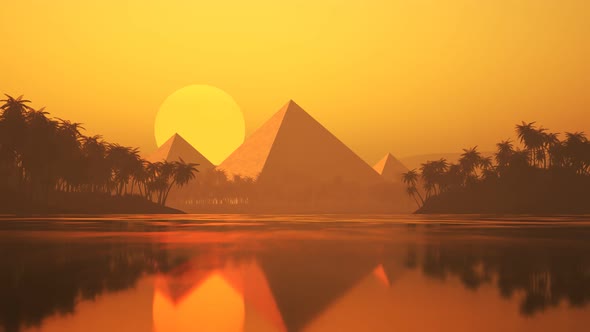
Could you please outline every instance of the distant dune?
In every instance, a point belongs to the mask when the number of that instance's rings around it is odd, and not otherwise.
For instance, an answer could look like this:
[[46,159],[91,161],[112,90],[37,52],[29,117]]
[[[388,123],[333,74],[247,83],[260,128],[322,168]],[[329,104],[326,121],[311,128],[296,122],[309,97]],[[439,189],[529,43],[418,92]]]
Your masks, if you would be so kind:
[[[409,169],[419,169],[422,163],[427,161],[438,160],[444,158],[450,163],[457,162],[461,156],[462,152],[458,152],[456,153],[437,153],[416,155],[400,158],[400,161]],[[489,151],[481,152],[484,157],[493,156],[494,152]]]

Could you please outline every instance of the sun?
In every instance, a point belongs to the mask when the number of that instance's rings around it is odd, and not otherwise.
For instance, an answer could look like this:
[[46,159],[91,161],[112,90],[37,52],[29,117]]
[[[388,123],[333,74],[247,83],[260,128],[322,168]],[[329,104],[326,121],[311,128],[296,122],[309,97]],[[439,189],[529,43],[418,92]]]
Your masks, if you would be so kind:
[[155,118],[155,136],[158,147],[165,143],[170,137],[177,133],[214,164],[218,165],[244,141],[245,131],[245,124],[243,114],[238,105],[230,95],[218,88],[207,85],[190,85],[176,91],[163,102]]

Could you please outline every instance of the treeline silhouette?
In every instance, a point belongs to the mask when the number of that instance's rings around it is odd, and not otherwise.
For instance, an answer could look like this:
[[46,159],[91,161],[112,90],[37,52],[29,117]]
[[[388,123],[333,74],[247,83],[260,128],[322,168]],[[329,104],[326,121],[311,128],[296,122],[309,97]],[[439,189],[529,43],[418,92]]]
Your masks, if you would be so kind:
[[[54,197],[67,193],[67,201],[73,204],[72,198],[85,196],[84,201],[100,195],[121,197],[134,195],[164,206],[172,187],[185,185],[196,176],[198,164],[187,163],[183,161],[150,163],[141,158],[138,149],[104,141],[101,136],[86,136],[82,134],[83,128],[81,124],[58,118],[51,118],[44,108],[36,109],[29,106],[30,101],[20,97],[16,98],[6,95],[6,99],[0,100],[0,171],[0,187],[4,196],[8,199],[23,201],[28,208],[50,206]],[[132,199],[126,203],[141,203],[142,200]],[[86,195],[74,195],[70,193],[82,193]]]
[[228,212],[251,213],[324,213],[328,212],[347,213],[374,213],[411,212],[413,207],[411,199],[406,196],[401,183],[385,182],[369,186],[363,186],[355,182],[354,175],[349,179],[340,179],[331,181],[312,183],[304,178],[299,181],[293,181],[294,175],[283,183],[272,185],[265,184],[252,178],[237,175],[229,177],[222,169],[211,169],[200,173],[198,177],[182,188],[175,188],[171,191],[168,202],[170,206],[188,212],[198,212],[223,213]]
[[416,200],[420,213],[590,213],[590,142],[584,132],[566,132],[563,138],[541,126],[537,127],[535,122],[523,123],[515,126],[520,148],[510,139],[497,143],[497,150],[493,156],[485,157],[478,151],[477,146],[464,150],[457,163],[450,163],[445,159],[424,162],[419,170],[415,169],[403,174],[403,181],[407,186],[407,193]]

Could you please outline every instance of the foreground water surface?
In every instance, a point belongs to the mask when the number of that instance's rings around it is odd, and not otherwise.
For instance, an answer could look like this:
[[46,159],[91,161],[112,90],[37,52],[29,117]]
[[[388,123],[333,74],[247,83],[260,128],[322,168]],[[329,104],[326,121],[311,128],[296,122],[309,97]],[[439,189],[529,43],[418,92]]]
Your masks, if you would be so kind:
[[184,215],[180,216],[131,216],[47,218],[0,218],[0,331],[294,331],[589,331],[590,314],[590,217],[537,218],[531,217],[498,218],[477,216],[299,216]]

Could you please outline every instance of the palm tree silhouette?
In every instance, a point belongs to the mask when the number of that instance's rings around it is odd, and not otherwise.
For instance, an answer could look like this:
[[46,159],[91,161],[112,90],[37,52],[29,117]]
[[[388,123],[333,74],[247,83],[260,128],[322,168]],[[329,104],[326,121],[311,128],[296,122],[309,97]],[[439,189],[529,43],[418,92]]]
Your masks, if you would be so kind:
[[421,164],[420,172],[421,170],[421,176],[424,182],[423,186],[426,192],[426,199],[436,194],[436,188],[435,184],[437,176],[438,176],[435,163],[431,160]]
[[196,173],[200,171],[195,167],[200,165],[196,163],[186,163],[183,159],[179,157],[179,161],[171,163],[173,166],[170,183],[164,196],[161,204],[165,205],[171,190],[174,185],[181,187],[187,184],[196,177]]
[[[417,185],[419,177],[418,173],[416,169],[412,169],[412,170],[402,174],[402,179],[403,183],[407,185],[407,193],[415,199],[418,206],[419,208],[423,203],[424,205],[424,200],[417,188]],[[417,194],[420,199],[421,204],[417,201],[415,197]]]
[[412,187],[408,186],[406,189],[406,193],[411,197],[413,198],[419,209],[421,206],[421,204],[416,197],[417,189],[416,187]]
[[512,141],[509,139],[496,144],[497,150],[495,154],[495,159],[499,167],[505,167],[509,164],[510,159],[514,153],[514,147]]
[[94,192],[106,192],[109,186],[112,172],[110,164],[106,158],[107,154],[108,144],[102,140],[101,135],[96,135],[89,137],[83,137],[81,147],[87,163],[86,177],[89,187],[89,191]]
[[543,148],[545,152],[545,156],[544,165],[545,168],[552,167],[553,161],[553,159],[551,155],[556,146],[560,145],[559,134],[560,133],[544,133],[544,137]]
[[402,174],[403,180],[404,183],[410,186],[411,186],[415,187],[417,184],[419,175],[416,169],[414,169]]
[[17,98],[8,95],[0,103],[0,185],[29,198],[37,204],[46,203],[51,192],[61,192],[74,193],[89,192],[120,196],[133,194],[138,187],[140,195],[150,200],[154,198],[158,204],[165,204],[169,191],[174,185],[182,187],[195,177],[197,164],[187,163],[182,160],[172,163],[148,163],[140,158],[138,149],[110,143],[103,140],[101,136],[84,136],[82,124],[59,118],[50,118],[48,112],[43,108],[37,110],[28,105],[30,101],[21,96]]
[[445,182],[446,190],[456,189],[462,186],[465,182],[465,173],[460,164],[453,163],[448,166],[448,169],[445,175]]
[[534,122],[527,123],[523,121],[521,125],[516,125],[517,135],[521,143],[523,143],[526,149],[530,151],[530,162],[535,166],[539,164],[544,160],[543,151],[545,144],[546,129],[541,127],[537,129]]
[[112,144],[108,146],[107,153],[107,159],[111,164],[113,175],[113,181],[116,187],[116,194],[120,196],[128,193],[128,187],[131,182],[132,184],[132,177],[137,168],[143,165],[142,161],[139,155],[139,150],[136,148],[125,147],[117,144]]
[[564,143],[565,153],[566,158],[568,165],[574,169],[578,174],[588,174],[590,166],[590,144],[584,132],[576,132],[572,133],[568,132],[566,134],[566,139]]
[[6,157],[6,162],[12,167],[17,178],[17,185],[22,188],[25,174],[22,165],[22,154],[23,146],[26,133],[26,114],[31,108],[28,104],[30,100],[23,99],[22,95],[16,98],[6,94],[6,99],[0,100],[4,104],[0,106],[2,113],[0,116],[0,147],[3,150],[2,155]]
[[463,171],[466,176],[466,179],[472,181],[477,179],[477,168],[481,166],[482,162],[482,158],[481,153],[477,149],[477,145],[469,149],[464,149],[459,160],[459,164]]
[[427,198],[433,195],[437,195],[443,189],[445,181],[444,180],[445,172],[447,171],[448,165],[446,159],[442,158],[440,160],[434,161],[428,161],[421,165],[421,176],[424,181],[424,185],[423,186],[426,191],[426,196]]
[[[476,147],[463,150],[458,164],[448,164],[432,161],[422,164],[420,175],[424,181],[424,187],[427,193],[426,205],[438,204],[442,206],[446,204],[453,205],[460,201],[472,201],[474,196],[484,197],[481,209],[489,209],[490,203],[505,202],[506,206],[500,208],[513,209],[556,208],[566,212],[565,208],[573,206],[586,212],[586,207],[576,207],[581,201],[586,206],[590,195],[580,188],[590,186],[590,142],[583,132],[571,132],[565,134],[565,140],[561,141],[558,133],[554,133],[543,127],[536,127],[534,122],[523,122],[516,126],[516,135],[525,148],[516,150],[510,138],[496,144],[497,150],[493,158],[483,157]],[[444,195],[450,200],[440,199],[431,204],[429,198],[435,195]],[[540,206],[537,202],[541,200],[546,201],[548,206]],[[502,196],[511,197],[511,201],[503,200]],[[543,183],[546,187],[539,187],[539,183]],[[562,192],[566,193],[563,197],[558,194]],[[427,211],[429,207],[421,207]],[[407,190],[409,195],[413,190]],[[521,205],[521,201],[528,203]]]

